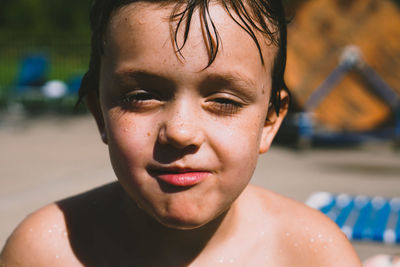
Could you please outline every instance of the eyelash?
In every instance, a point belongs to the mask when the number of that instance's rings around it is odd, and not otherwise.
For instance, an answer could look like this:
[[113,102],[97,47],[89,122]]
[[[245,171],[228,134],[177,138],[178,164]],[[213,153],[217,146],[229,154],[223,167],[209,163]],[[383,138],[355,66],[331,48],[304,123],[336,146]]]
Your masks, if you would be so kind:
[[243,106],[242,104],[230,99],[224,98],[216,98],[211,100],[211,108],[213,112],[215,112],[220,115],[232,115],[237,113]]
[[126,105],[135,105],[133,106],[144,104],[144,102],[149,101],[147,100],[157,99],[156,97],[149,93],[145,92],[138,92],[136,93],[125,95],[122,97],[122,103]]
[[[218,115],[227,116],[233,115],[239,112],[244,105],[232,99],[222,97],[218,97],[209,100],[208,109],[212,112]],[[125,95],[122,98],[122,102],[125,107],[130,108],[139,108],[147,104],[148,101],[153,100],[159,100],[157,97],[150,93],[143,91],[137,92]]]

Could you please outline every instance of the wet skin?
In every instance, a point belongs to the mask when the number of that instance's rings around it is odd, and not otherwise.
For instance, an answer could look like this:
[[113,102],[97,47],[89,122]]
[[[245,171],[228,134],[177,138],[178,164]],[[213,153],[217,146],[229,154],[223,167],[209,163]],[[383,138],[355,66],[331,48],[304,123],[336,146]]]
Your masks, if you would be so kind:
[[119,181],[130,196],[141,207],[163,225],[179,229],[191,229],[203,226],[227,210],[247,185],[254,171],[258,155],[268,149],[284,114],[270,124],[267,120],[271,81],[271,67],[276,48],[263,44],[266,65],[262,65],[256,45],[249,35],[238,26],[220,5],[212,5],[210,12],[222,41],[222,47],[214,63],[204,70],[209,58],[198,14],[194,16],[188,41],[181,52],[183,57],[176,53],[170,34],[171,23],[167,20],[171,12],[171,5],[164,8],[153,4],[141,3],[126,6],[112,17],[106,36],[105,52],[102,58],[100,84],[99,110],[94,112],[101,132],[108,145],[112,164]]

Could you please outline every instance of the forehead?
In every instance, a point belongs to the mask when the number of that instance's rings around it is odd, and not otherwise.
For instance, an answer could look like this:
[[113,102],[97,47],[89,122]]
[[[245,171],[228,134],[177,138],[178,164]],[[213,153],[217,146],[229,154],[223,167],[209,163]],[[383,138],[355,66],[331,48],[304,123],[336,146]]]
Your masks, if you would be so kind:
[[[218,33],[220,43],[219,50],[214,63],[207,70],[212,71],[223,69],[232,69],[236,71],[248,73],[251,78],[261,75],[269,80],[277,48],[259,33],[254,31],[261,46],[265,65],[262,65],[259,52],[255,43],[248,33],[239,26],[222,6],[216,3],[210,3],[209,17],[204,18],[197,9],[194,13],[190,23],[189,35],[180,53],[177,52],[177,46],[182,46],[185,26],[180,27],[175,38],[175,32],[177,28],[177,21],[171,21],[170,17],[176,4],[138,2],[129,4],[117,10],[112,15],[107,30],[105,41],[105,52],[104,56],[116,69],[136,65],[141,65],[154,68],[165,62],[172,64],[177,68],[198,72],[204,70],[207,65],[210,55],[210,49],[205,31],[207,24],[213,34],[213,25]],[[187,24],[184,19],[182,25]]]

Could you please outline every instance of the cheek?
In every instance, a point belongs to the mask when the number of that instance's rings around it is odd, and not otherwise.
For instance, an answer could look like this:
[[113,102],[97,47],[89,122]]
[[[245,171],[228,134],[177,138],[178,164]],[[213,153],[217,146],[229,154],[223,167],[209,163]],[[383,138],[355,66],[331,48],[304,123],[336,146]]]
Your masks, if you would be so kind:
[[108,137],[108,144],[112,161],[121,160],[124,162],[135,163],[149,154],[151,155],[154,142],[152,141],[156,135],[154,132],[154,124],[151,122],[147,122],[134,117],[130,114],[125,114],[118,116],[111,111],[106,118],[106,129]]
[[264,121],[260,116],[252,116],[243,116],[242,115],[243,119],[237,121],[233,124],[223,125],[219,129],[217,138],[222,147],[226,148],[229,151],[236,152],[235,154],[239,157],[243,156],[248,157],[249,154],[258,154],[258,147],[260,142]]
[[218,144],[221,149],[214,149],[217,153],[221,167],[217,176],[218,178],[218,193],[224,196],[222,200],[217,194],[215,202],[222,201],[224,206],[228,206],[236,199],[249,183],[255,169],[258,156],[258,148],[257,133],[248,132],[243,130],[233,129],[224,129],[224,134],[219,135]]
[[218,156],[223,162],[223,167],[227,172],[244,177],[249,180],[255,168],[258,156],[260,140],[262,131],[262,126],[263,124],[261,119],[255,117],[253,120],[243,120],[227,127],[221,127],[216,136],[215,137],[216,142]]

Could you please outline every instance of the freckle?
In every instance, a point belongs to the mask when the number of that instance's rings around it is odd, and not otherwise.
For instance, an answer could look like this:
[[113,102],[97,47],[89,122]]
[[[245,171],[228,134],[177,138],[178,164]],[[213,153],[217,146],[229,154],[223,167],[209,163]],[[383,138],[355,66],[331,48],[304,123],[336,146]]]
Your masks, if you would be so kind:
[[265,90],[263,88],[262,90],[262,94],[264,95],[265,94]]
[[147,135],[149,138],[151,134],[148,132]]

